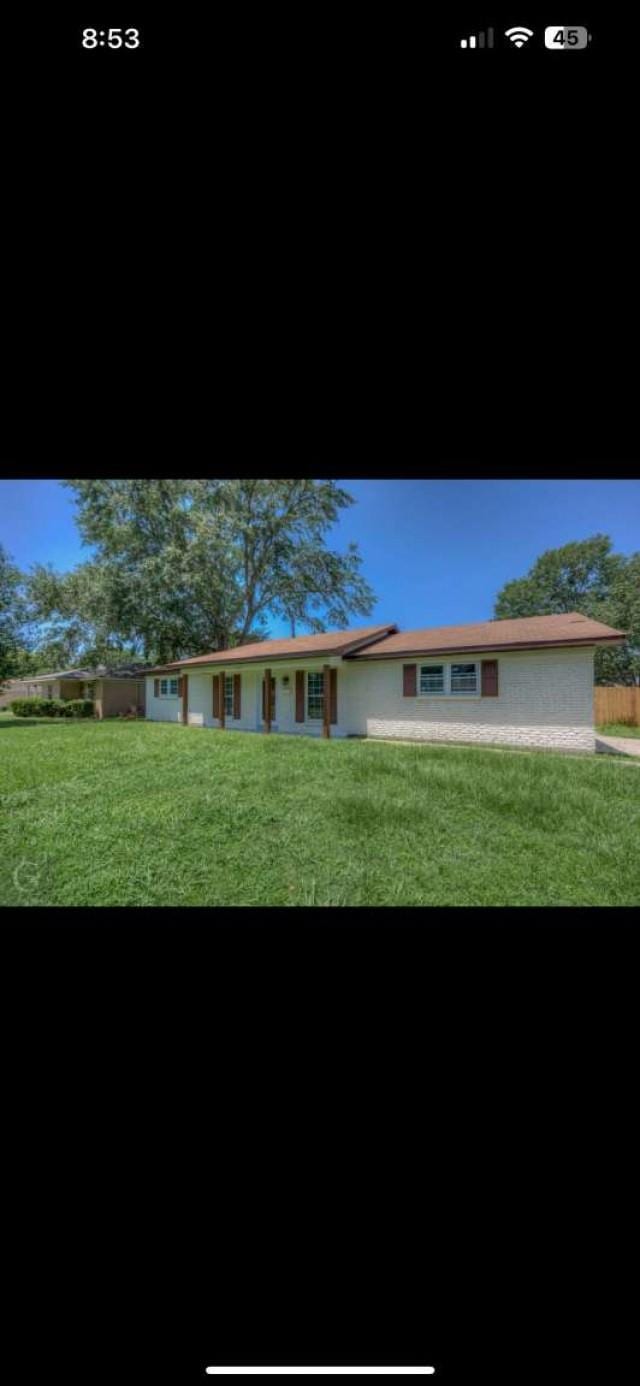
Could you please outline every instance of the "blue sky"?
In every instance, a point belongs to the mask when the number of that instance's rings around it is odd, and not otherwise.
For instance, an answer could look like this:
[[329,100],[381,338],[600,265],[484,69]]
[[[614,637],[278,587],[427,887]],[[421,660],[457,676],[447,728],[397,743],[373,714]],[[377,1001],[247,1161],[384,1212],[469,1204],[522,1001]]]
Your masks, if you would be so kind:
[[[496,593],[507,580],[523,575],[544,550],[603,531],[611,536],[616,550],[627,554],[640,549],[640,481],[575,480],[553,481],[462,480],[446,481],[349,480],[340,483],[354,496],[355,504],[342,516],[329,541],[338,548],[355,539],[361,551],[364,573],[378,597],[371,621],[395,621],[402,628],[461,623],[490,618]],[[0,481],[0,541],[21,568],[36,562],[51,562],[58,571],[68,569],[88,556],[75,526],[73,496],[56,481]],[[273,620],[271,635],[289,634],[288,626]]]

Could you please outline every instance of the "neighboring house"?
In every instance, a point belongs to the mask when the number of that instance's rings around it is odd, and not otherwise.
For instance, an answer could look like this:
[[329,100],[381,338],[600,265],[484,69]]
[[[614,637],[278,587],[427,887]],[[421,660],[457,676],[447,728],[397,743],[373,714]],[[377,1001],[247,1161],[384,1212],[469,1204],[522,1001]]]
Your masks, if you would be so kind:
[[0,711],[8,708],[11,702],[15,699],[28,696],[28,685],[26,681],[21,679],[12,679],[0,684]]
[[594,751],[593,704],[593,660],[596,645],[622,642],[625,634],[575,612],[402,632],[392,623],[347,631],[263,642],[198,656],[153,669],[147,679],[147,718],[215,728],[319,735],[493,743]]
[[100,719],[117,715],[133,707],[143,715],[145,710],[145,676],[147,665],[130,665],[115,667],[100,665],[95,668],[73,669],[35,676],[23,683],[25,691],[11,696],[36,696],[62,699],[66,701],[73,699],[90,698],[95,702],[95,716]]

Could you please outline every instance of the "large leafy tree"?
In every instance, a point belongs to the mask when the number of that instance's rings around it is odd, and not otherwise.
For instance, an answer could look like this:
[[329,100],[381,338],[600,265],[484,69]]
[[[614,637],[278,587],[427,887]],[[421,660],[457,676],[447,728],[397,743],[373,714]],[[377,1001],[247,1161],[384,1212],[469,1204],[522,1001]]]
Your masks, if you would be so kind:
[[22,576],[1,544],[0,547],[0,684],[7,679],[16,675],[19,671],[21,655],[25,642],[25,625],[26,613]]
[[507,582],[496,598],[494,616],[499,618],[552,614],[575,610],[629,633],[623,646],[596,649],[595,676],[597,683],[640,683],[640,553],[627,556],[614,553],[611,538],[599,533],[587,539],[570,543],[542,554],[524,577]]
[[30,657],[30,666],[40,672],[71,667],[80,664],[113,663],[142,657],[142,643],[123,640],[119,631],[120,611],[117,599],[117,587],[98,563],[89,561],[67,574],[57,573],[52,567],[38,564],[32,567],[28,582],[29,614],[37,633],[35,646]]
[[321,631],[326,623],[346,626],[353,615],[369,615],[375,597],[361,574],[357,546],[351,543],[342,554],[328,547],[327,535],[343,509],[353,503],[350,495],[331,480],[105,480],[69,480],[78,503],[78,524],[84,541],[94,549],[90,560],[62,577],[43,567],[33,569],[30,587],[34,613],[52,623],[52,629],[84,635],[95,649],[122,640],[150,659],[166,660],[263,637],[273,615]]

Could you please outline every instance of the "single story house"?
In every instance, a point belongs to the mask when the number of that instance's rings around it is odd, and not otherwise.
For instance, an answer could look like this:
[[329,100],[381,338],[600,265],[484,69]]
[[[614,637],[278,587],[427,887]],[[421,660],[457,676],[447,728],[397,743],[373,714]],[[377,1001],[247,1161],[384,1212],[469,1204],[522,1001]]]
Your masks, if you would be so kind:
[[11,679],[4,682],[0,683],[0,711],[8,709],[12,700],[28,696],[28,683],[22,679]]
[[502,620],[402,632],[393,624],[249,644],[177,661],[147,672],[146,718],[212,728],[314,735],[486,743],[595,751],[593,716],[593,662],[596,645],[622,643],[626,634],[572,611],[566,614]]
[[35,676],[25,682],[26,691],[18,696],[35,696],[68,700],[89,698],[95,703],[94,714],[99,719],[114,716],[133,708],[143,716],[145,711],[145,675],[148,665],[138,664],[112,667],[99,665],[94,668],[73,669]]

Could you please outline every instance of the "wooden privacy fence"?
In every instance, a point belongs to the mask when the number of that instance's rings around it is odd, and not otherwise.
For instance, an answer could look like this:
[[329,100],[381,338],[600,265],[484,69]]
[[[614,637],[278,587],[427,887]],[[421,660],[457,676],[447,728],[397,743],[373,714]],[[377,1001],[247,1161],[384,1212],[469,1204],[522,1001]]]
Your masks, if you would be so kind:
[[640,726],[640,687],[628,686],[595,686],[594,691],[594,721],[596,725],[621,723],[629,725]]

